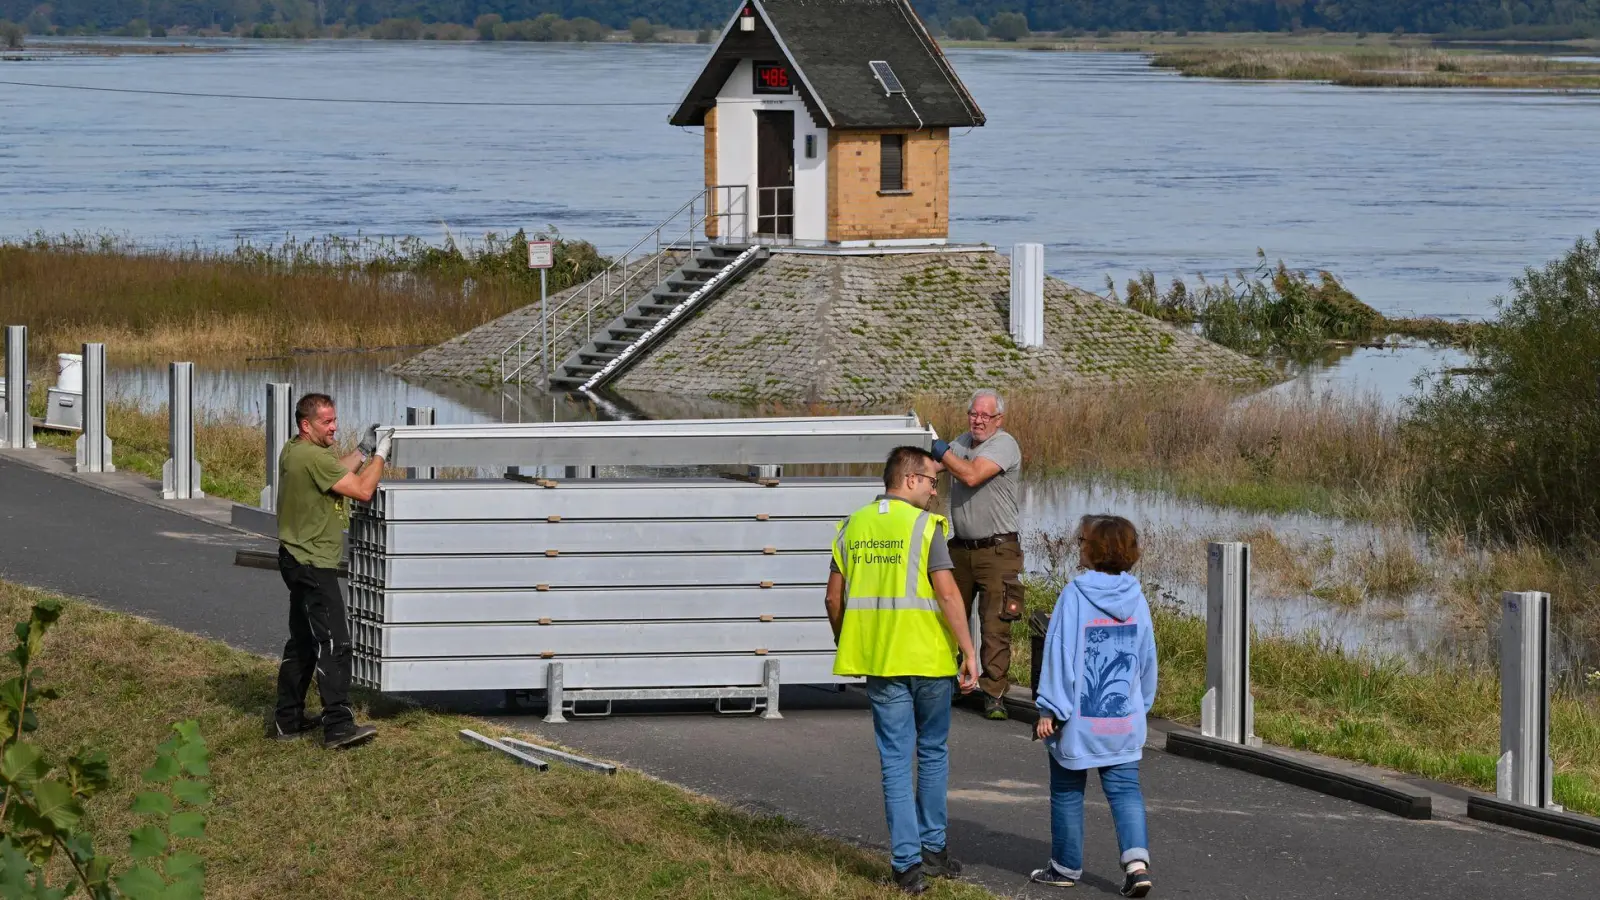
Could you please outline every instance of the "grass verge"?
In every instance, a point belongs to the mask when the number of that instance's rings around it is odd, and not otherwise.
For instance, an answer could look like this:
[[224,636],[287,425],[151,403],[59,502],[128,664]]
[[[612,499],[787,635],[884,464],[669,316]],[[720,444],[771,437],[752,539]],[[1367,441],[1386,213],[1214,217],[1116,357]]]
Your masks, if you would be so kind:
[[[1350,653],[1314,635],[1290,638],[1257,634],[1252,637],[1251,651],[1256,733],[1267,743],[1366,763],[1493,793],[1499,746],[1500,695],[1498,677],[1492,671],[1442,662],[1434,664]],[[1554,789],[1557,801],[1572,810],[1600,816],[1600,695],[1582,686],[1564,685],[1552,697],[1551,750],[1555,765]],[[1161,681],[1153,714],[1196,726],[1205,685],[1206,641],[1204,620],[1179,612],[1153,596]],[[1030,652],[1025,624],[1014,629],[1013,679],[1028,682]],[[1028,603],[1031,609],[1052,609],[1057,593],[1044,584],[1031,584]]]
[[[256,506],[265,483],[263,426],[236,415],[211,415],[196,418],[195,445],[202,471],[201,489],[208,495]],[[113,442],[113,464],[121,471],[129,471],[159,480],[169,452],[170,429],[167,410],[147,411],[130,402],[107,402],[107,431]],[[35,436],[38,445],[74,453],[78,435],[37,430]],[[43,416],[46,398],[41,377],[30,399],[36,415]]]
[[[115,838],[141,823],[128,807],[170,722],[195,717],[211,749],[215,794],[205,839],[194,848],[208,863],[207,897],[223,899],[290,896],[487,898],[529,894],[545,897],[886,898],[899,895],[876,882],[889,874],[884,858],[813,834],[780,818],[753,817],[631,772],[608,777],[558,767],[540,775],[457,739],[459,728],[486,729],[482,721],[385,704],[365,705],[359,715],[375,717],[382,733],[373,745],[336,755],[306,741],[284,746],[263,739],[263,722],[274,692],[274,665],[268,660],[122,614],[71,602],[40,657],[43,681],[64,695],[42,707],[37,741],[57,759],[87,746],[109,754],[114,788],[90,802],[89,821],[105,849],[127,846]],[[21,620],[40,593],[0,582],[0,617]],[[973,886],[940,884],[932,896],[971,898],[991,896]]]

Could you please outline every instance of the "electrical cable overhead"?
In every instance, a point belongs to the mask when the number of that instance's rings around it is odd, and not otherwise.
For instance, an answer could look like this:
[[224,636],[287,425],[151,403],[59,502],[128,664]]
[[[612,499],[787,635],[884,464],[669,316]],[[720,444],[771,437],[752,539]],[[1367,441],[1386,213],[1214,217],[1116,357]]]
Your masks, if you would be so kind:
[[667,101],[469,101],[299,97],[176,91],[56,84],[0,80],[0,85],[53,89],[196,98],[315,103],[477,107],[662,107],[670,105]]

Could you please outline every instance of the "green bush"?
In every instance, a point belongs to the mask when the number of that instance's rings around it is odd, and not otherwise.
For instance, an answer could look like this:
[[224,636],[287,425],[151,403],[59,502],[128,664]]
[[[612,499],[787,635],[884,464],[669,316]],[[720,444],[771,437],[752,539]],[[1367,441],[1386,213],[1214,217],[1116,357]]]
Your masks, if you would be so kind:
[[[0,896],[8,900],[60,900],[82,888],[93,900],[197,900],[204,895],[204,862],[196,853],[176,847],[176,839],[203,838],[206,819],[200,808],[210,803],[209,768],[209,752],[194,720],[174,725],[172,736],[157,749],[156,762],[143,773],[143,780],[162,789],[137,794],[132,809],[150,820],[130,834],[130,853],[137,865],[113,876],[110,858],[95,852],[93,837],[84,826],[85,802],[111,785],[108,757],[100,751],[82,751],[60,765],[50,762],[28,736],[39,728],[38,707],[60,694],[38,684],[37,661],[45,635],[62,615],[59,600],[46,599],[33,606],[29,620],[16,625],[17,644],[6,658],[17,665],[18,673],[0,685],[0,788],[5,789],[0,814]],[[48,875],[57,859],[70,880],[65,888],[50,887]]]
[[1026,16],[1020,13],[1012,12],[1002,12],[994,15],[989,21],[988,30],[990,36],[999,40],[1015,42],[1030,35],[1030,28]]
[[633,43],[648,43],[654,40],[658,33],[658,27],[645,18],[637,18],[630,21],[629,29]]
[[384,20],[373,26],[370,32],[371,38],[378,40],[420,40],[423,35],[423,23],[417,18],[391,18]]
[[[1355,340],[1367,338],[1384,324],[1383,316],[1350,293],[1330,272],[1319,272],[1315,281],[1305,272],[1289,270],[1281,260],[1274,269],[1269,267],[1259,250],[1257,269],[1252,273],[1241,272],[1217,285],[1201,279],[1199,288],[1191,291],[1182,279],[1174,279],[1169,290],[1161,292],[1152,271],[1143,271],[1126,285],[1128,307],[1155,318],[1178,324],[1198,324],[1203,335],[1210,340],[1249,354],[1280,352],[1305,358],[1319,351],[1331,340]],[[1113,299],[1117,299],[1115,285],[1107,281]]]
[[945,28],[949,37],[954,40],[984,40],[987,36],[987,30],[974,16],[964,16],[953,19]]
[[5,19],[0,19],[0,46],[10,49],[17,49],[23,46],[25,39],[25,33],[23,27]]
[[1509,537],[1533,536],[1560,545],[1600,537],[1600,483],[1593,474],[1600,470],[1600,234],[1579,240],[1567,254],[1514,280],[1512,296],[1496,299],[1497,317],[1479,335],[1472,375],[1447,377],[1412,402],[1406,432],[1429,465],[1419,486],[1421,506],[1433,516],[1477,533]]
[[480,40],[487,41],[495,41],[495,28],[504,21],[500,15],[491,13],[480,15],[475,19],[473,28],[477,31]]

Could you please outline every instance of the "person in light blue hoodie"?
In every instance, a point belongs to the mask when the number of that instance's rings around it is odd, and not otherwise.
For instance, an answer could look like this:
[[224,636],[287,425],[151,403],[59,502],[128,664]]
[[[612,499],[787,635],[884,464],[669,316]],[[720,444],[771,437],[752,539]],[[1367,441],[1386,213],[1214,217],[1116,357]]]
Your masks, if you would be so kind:
[[1085,516],[1079,527],[1079,564],[1086,569],[1062,590],[1049,623],[1035,700],[1040,714],[1035,736],[1046,741],[1050,779],[1052,857],[1048,865],[1031,873],[1031,882],[1069,888],[1082,876],[1083,806],[1088,770],[1097,770],[1114,819],[1124,877],[1122,895],[1143,898],[1152,888],[1145,812],[1139,779],[1139,763],[1146,737],[1146,719],[1157,690],[1157,660],[1151,614],[1138,579],[1128,572],[1139,561],[1138,531],[1127,519],[1111,516]]

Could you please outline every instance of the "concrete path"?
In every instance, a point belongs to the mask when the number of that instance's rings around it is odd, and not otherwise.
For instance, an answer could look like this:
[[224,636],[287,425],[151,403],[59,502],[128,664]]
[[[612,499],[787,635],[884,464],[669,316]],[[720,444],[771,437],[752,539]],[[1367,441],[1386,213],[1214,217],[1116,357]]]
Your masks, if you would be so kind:
[[[1452,817],[1428,822],[1411,822],[1341,800],[1151,749],[1143,766],[1158,895],[1215,898],[1364,898],[1373,896],[1507,898],[1589,897],[1600,882],[1600,852]],[[17,461],[16,455],[0,450],[0,578],[86,598],[262,653],[275,654],[283,641],[284,593],[276,572],[232,566],[234,548],[270,549],[268,542],[198,518]],[[623,716],[547,727],[535,716],[495,716],[507,728],[528,730],[748,809],[783,815],[827,833],[878,848],[886,842],[870,716],[859,693],[786,688],[782,721],[716,717],[706,712]],[[1027,887],[1026,873],[1049,858],[1049,834],[1044,754],[1021,723],[994,723],[960,712],[952,728],[951,847],[976,881],[1006,896],[1048,897],[1061,892]],[[1086,877],[1074,896],[1114,896],[1116,848],[1108,811],[1097,789],[1090,790]],[[454,697],[454,706],[493,714],[500,697]]]

